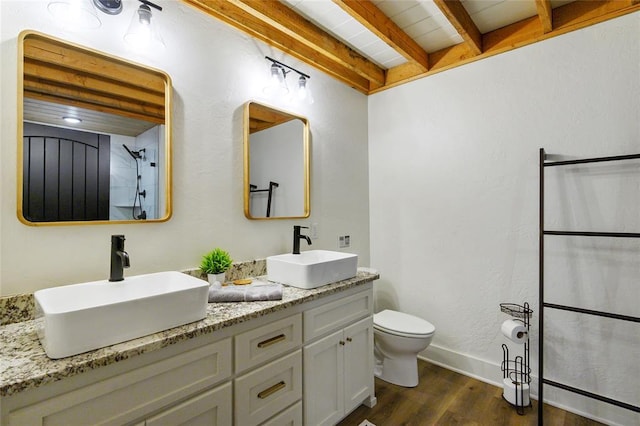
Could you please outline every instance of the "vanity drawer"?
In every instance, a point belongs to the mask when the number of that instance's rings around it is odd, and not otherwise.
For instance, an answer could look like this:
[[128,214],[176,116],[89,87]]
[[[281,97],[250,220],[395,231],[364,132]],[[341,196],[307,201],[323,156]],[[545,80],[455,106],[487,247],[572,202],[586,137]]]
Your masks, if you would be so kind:
[[305,342],[338,329],[359,319],[373,314],[373,290],[367,290],[323,305],[304,312],[304,338]]
[[262,426],[303,426],[303,418],[302,401],[300,401],[288,408],[261,425]]
[[231,383],[227,383],[214,389],[207,391],[150,418],[146,419],[143,426],[166,426],[193,425],[222,426],[231,424],[232,408],[232,396]]
[[236,373],[240,373],[261,363],[274,359],[283,354],[300,346],[302,342],[302,318],[301,314],[297,314],[268,324],[241,334],[235,337],[235,349]]
[[234,416],[235,424],[241,426],[257,425],[269,418],[290,405],[301,399],[302,393],[302,351],[298,350],[293,353],[257,369],[235,380],[234,394],[235,398]]

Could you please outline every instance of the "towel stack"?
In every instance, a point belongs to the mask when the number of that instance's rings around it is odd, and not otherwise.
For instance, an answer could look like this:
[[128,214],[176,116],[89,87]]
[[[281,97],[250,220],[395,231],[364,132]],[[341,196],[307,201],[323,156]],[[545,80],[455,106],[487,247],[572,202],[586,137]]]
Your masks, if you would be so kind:
[[208,298],[209,303],[218,302],[239,302],[266,301],[281,300],[283,292],[282,288],[282,284],[274,283],[267,283],[260,281],[255,281],[249,285],[231,285],[222,287],[210,286]]

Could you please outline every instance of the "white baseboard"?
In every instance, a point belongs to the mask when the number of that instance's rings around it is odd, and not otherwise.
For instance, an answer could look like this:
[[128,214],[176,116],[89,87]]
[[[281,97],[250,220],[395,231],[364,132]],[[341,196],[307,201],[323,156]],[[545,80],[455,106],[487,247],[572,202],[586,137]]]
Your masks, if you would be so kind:
[[502,387],[502,375],[499,364],[456,352],[431,344],[428,348],[419,355],[419,358],[427,361],[442,367],[498,387]]
[[[634,424],[640,424],[640,415],[627,410],[548,386],[545,389],[545,403],[572,413],[612,426],[624,426]],[[502,373],[500,369],[500,364],[457,352],[432,344],[417,357],[421,359],[442,367],[495,386],[502,388]],[[538,380],[537,376],[532,375],[531,398],[537,400]],[[595,411],[587,411],[582,407],[587,407]]]

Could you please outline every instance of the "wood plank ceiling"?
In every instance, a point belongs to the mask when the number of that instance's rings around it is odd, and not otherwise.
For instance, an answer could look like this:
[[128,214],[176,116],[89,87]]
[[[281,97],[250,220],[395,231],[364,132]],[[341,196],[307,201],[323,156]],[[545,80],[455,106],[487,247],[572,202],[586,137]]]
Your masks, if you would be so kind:
[[[640,0],[372,0],[181,0],[326,73],[366,94],[375,93],[413,80],[553,37],[640,10]],[[387,48],[392,49],[396,57],[388,60],[367,52],[367,46],[376,45],[361,33],[351,39],[337,28],[330,28],[329,22],[346,18],[355,21]],[[439,41],[435,39],[436,31],[419,34],[406,16],[417,13],[437,23],[435,30],[449,32],[449,38]]]
[[165,123],[165,77],[152,70],[101,54],[39,34],[26,34],[22,47],[23,57],[22,65],[23,75],[23,118],[28,121],[58,125],[64,125],[63,116],[82,118],[82,124],[75,127],[98,132],[136,136],[157,125]]

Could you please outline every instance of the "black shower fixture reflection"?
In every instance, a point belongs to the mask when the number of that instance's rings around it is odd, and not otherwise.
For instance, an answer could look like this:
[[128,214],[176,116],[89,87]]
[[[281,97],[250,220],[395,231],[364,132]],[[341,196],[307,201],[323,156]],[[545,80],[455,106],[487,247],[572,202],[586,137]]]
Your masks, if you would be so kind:
[[[135,161],[136,165],[136,190],[133,202],[132,209],[132,218],[135,220],[144,220],[148,217],[146,211],[142,209],[141,199],[146,197],[146,190],[140,191],[140,183],[141,177],[139,170],[139,165],[138,160],[145,160],[143,155],[146,151],[144,148],[140,150],[136,151],[132,150],[124,144],[121,144],[129,154]],[[136,207],[140,213],[136,215]]]
[[127,152],[131,155],[134,160],[141,159],[142,159],[142,157],[141,152],[142,152],[146,151],[143,149],[139,151],[133,151],[124,144],[123,145],[123,146]]

